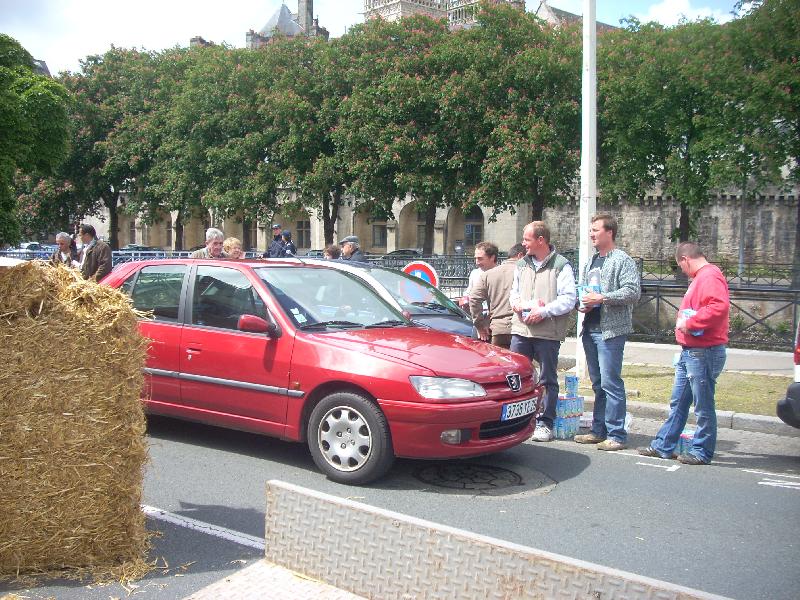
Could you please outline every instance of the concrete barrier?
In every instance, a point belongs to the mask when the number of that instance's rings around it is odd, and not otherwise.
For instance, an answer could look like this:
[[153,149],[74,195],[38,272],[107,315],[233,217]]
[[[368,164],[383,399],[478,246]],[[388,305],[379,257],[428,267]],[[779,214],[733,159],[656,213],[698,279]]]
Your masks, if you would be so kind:
[[622,599],[703,599],[722,598],[707,593],[437,524],[277,481],[267,483],[265,543],[267,561],[346,591],[369,598],[414,600],[419,599],[473,600],[548,599],[603,600]]

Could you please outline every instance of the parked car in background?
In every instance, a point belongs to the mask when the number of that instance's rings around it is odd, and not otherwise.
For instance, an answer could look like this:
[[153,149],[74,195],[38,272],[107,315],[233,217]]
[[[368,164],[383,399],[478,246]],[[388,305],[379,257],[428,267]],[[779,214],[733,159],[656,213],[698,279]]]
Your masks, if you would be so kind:
[[532,420],[543,391],[531,362],[524,357],[476,340],[415,325],[360,278],[320,260],[314,264],[298,259],[246,261],[167,259],[126,263],[102,281],[131,295],[133,307],[153,315],[140,321],[140,332],[151,341],[142,400],[148,412],[305,442],[318,468],[334,481],[351,484],[369,483],[387,472],[396,457],[439,459],[467,457],[497,452],[520,444],[532,434]]
[[416,248],[404,248],[394,250],[382,256],[380,260],[387,259],[420,259],[423,255],[422,249]]
[[794,362],[794,382],[790,384],[787,390],[786,396],[777,403],[776,412],[777,416],[787,424],[800,429],[800,323],[795,337]]
[[7,250],[5,255],[13,256],[24,260],[39,259],[47,259],[55,251],[50,249],[50,247],[37,242],[21,242],[18,247]]
[[120,251],[133,252],[164,252],[163,248],[159,247],[148,246],[134,243],[130,243],[120,248]]
[[316,257],[320,258],[324,257],[324,250],[320,249],[311,249],[304,253],[302,256],[309,257]]
[[396,269],[365,263],[355,263],[347,261],[321,261],[332,267],[355,275],[362,279],[378,293],[415,323],[435,329],[469,337],[477,337],[471,318],[452,300],[430,283]]

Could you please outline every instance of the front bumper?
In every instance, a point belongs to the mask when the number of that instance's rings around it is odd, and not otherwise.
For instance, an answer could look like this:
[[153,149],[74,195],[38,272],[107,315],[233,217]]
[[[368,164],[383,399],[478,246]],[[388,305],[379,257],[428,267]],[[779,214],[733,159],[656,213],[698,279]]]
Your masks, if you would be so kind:
[[[503,402],[489,400],[450,404],[409,402],[389,400],[378,400],[379,404],[390,425],[394,452],[397,457],[435,459],[477,456],[501,451],[522,443],[531,436],[535,425],[535,413],[504,422],[500,421]],[[442,431],[456,429],[463,431],[461,444],[445,444],[441,439]],[[505,400],[511,403],[534,397],[539,405],[544,391],[540,385],[532,394]]]
[[800,382],[794,382],[788,387],[786,397],[781,400],[777,403],[776,412],[777,416],[788,425],[798,428],[800,428]]

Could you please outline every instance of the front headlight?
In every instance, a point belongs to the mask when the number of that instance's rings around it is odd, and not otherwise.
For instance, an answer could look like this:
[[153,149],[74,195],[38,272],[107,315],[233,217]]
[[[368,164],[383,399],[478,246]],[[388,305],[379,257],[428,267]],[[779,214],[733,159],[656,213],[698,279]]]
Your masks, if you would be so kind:
[[482,397],[487,395],[484,388],[477,383],[464,379],[421,376],[411,376],[409,378],[411,383],[420,395],[429,399],[450,399]]

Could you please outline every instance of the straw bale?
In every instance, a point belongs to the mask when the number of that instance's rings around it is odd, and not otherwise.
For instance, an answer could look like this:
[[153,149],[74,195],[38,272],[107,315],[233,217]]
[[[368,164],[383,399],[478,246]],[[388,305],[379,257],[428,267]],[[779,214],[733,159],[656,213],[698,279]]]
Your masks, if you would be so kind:
[[31,261],[0,271],[0,462],[0,577],[68,570],[93,573],[126,572],[141,570],[148,545],[144,516],[140,508],[144,464],[147,456],[144,436],[146,424],[139,398],[147,344],[137,331],[137,317],[124,293],[82,279],[74,270]]

